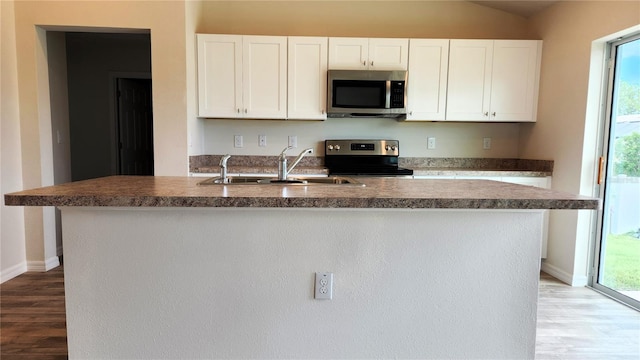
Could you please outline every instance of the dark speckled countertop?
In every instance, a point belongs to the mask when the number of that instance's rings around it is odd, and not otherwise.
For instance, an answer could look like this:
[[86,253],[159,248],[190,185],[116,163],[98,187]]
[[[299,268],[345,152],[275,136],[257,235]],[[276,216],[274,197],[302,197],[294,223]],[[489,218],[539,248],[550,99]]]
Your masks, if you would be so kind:
[[[414,176],[512,176],[539,177],[552,176],[554,162],[550,160],[538,160],[491,158],[451,158],[401,157],[398,162],[400,167],[414,169]],[[232,156],[228,162],[228,173],[233,174],[277,174],[277,156],[250,156],[240,155]],[[195,174],[202,173],[207,174],[218,173],[221,155],[196,155],[190,157],[190,172]],[[294,170],[292,174],[301,175],[325,175],[329,173],[328,169],[324,167],[324,157],[306,156]]]
[[410,209],[427,208],[450,209],[597,209],[600,200],[551,190],[487,180],[457,180],[425,179],[421,180],[394,178],[369,178],[359,179],[367,186],[329,185],[215,185],[204,186],[196,184],[203,178],[185,177],[112,176],[5,194],[5,204],[17,206],[67,206],[84,207],[101,206],[124,207],[268,207],[333,208],[381,208]]

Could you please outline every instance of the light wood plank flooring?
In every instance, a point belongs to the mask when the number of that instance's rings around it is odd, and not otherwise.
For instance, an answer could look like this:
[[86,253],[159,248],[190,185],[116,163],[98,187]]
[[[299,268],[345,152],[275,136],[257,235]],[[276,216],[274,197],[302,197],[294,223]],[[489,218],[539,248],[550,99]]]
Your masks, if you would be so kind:
[[623,359],[636,360],[640,359],[640,313],[588,288],[582,287],[571,287],[542,272],[540,282],[536,351],[536,359],[588,360],[593,359],[604,360]]
[[[541,276],[539,299],[536,359],[544,360],[549,359],[604,359],[640,359],[640,313],[616,302],[588,288],[570,287],[544,273]],[[27,273],[0,285],[0,356],[3,360],[20,359],[63,359],[67,357],[66,327],[65,323],[63,272],[61,267],[46,273]]]

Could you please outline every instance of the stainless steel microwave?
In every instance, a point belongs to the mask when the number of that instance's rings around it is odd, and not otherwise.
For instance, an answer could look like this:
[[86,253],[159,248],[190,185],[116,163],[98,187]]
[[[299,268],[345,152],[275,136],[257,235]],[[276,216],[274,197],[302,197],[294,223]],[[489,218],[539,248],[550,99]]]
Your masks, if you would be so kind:
[[357,70],[328,70],[328,80],[327,113],[328,117],[386,117],[397,118],[406,116],[407,100],[406,92],[407,78],[407,71],[379,71]]

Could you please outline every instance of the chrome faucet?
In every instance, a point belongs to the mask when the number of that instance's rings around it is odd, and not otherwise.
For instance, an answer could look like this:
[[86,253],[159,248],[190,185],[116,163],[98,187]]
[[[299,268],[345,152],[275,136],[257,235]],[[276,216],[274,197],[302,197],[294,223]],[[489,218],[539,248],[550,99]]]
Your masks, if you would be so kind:
[[224,184],[225,184],[229,183],[229,179],[227,175],[227,162],[231,156],[232,155],[227,154],[222,157],[219,164],[220,168],[220,181]]
[[289,174],[297,165],[302,159],[305,155],[313,153],[313,148],[308,148],[302,151],[294,161],[291,166],[287,167],[287,163],[286,152],[294,147],[286,146],[281,153],[278,158],[278,180],[281,181],[287,180]]

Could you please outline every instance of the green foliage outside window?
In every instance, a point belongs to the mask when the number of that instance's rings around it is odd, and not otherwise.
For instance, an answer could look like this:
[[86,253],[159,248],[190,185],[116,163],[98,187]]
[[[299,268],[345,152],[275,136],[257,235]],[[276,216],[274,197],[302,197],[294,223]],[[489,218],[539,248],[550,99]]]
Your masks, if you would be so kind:
[[623,174],[632,177],[640,177],[640,133],[634,132],[629,135],[617,139],[615,143],[615,165],[614,174],[619,175]]
[[[615,158],[614,175],[624,175],[632,177],[640,177],[640,133],[634,132],[626,136],[619,138],[615,141]],[[618,116],[631,115],[640,114],[640,85],[636,85],[625,82],[621,82],[619,87],[617,113]]]
[[640,114],[640,85],[635,85],[622,81],[619,87],[617,115],[619,116],[636,114]]

